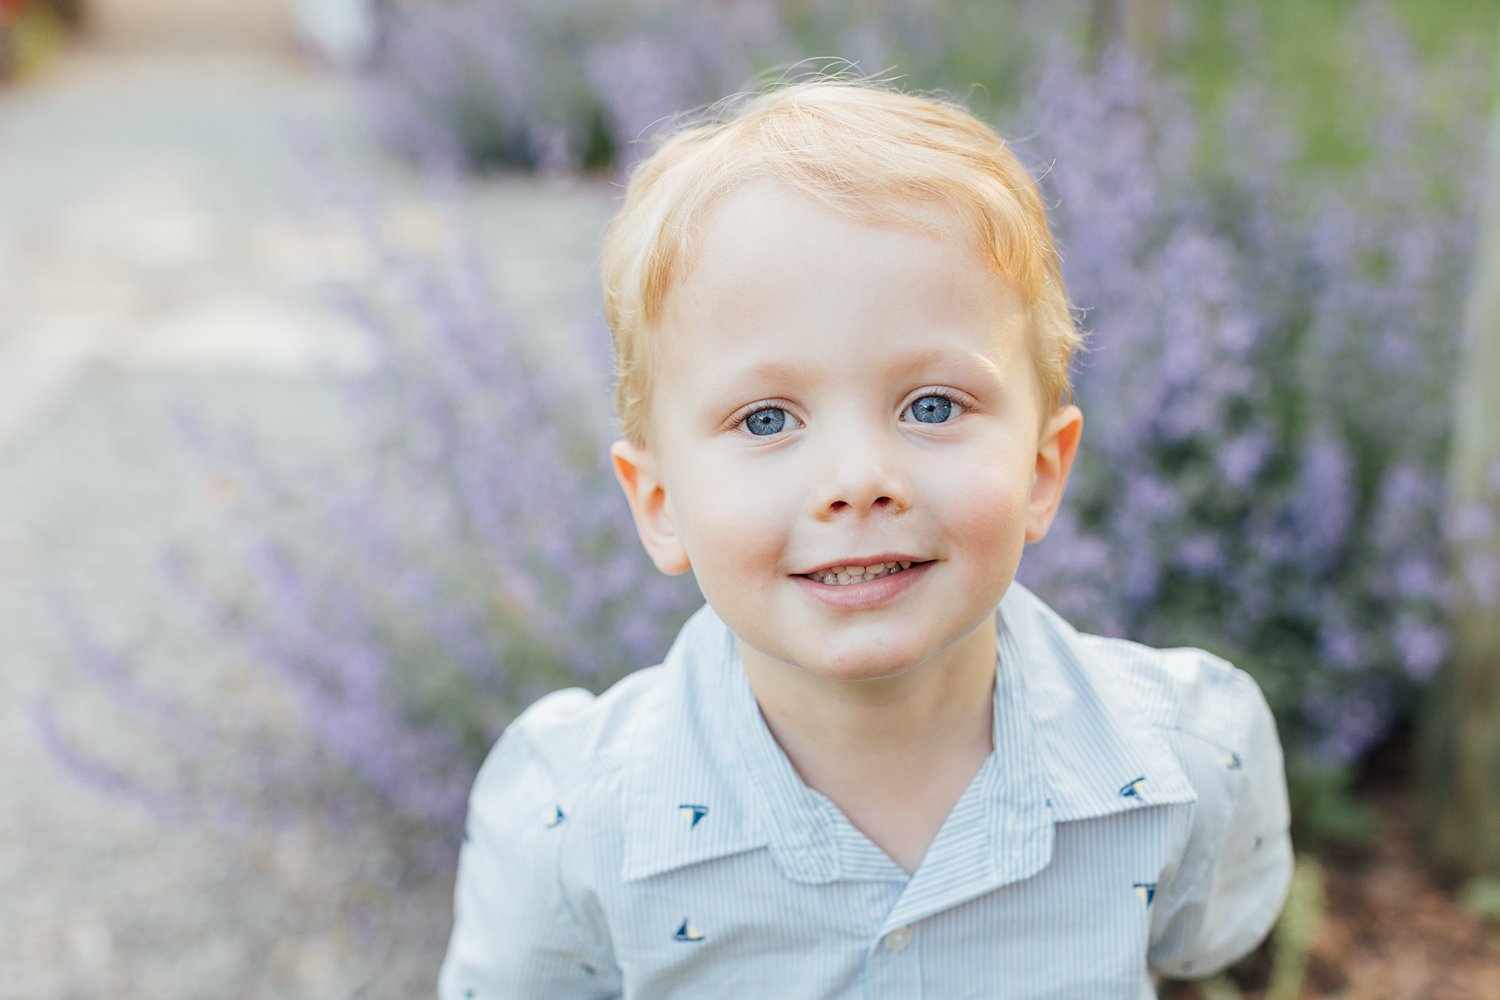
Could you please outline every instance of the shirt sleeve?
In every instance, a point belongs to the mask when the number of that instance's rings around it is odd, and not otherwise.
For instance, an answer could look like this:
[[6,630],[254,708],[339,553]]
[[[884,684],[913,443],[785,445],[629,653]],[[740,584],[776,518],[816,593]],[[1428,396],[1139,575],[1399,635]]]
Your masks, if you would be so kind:
[[1176,976],[1195,977],[1208,975],[1243,957],[1262,941],[1278,917],[1290,885],[1293,859],[1283,758],[1273,717],[1260,690],[1248,675],[1232,669],[1223,693],[1227,705],[1222,716],[1229,747],[1213,744],[1212,757],[1201,769],[1199,808],[1182,859],[1161,900],[1160,922],[1153,926],[1148,960],[1153,970]]
[[440,1000],[511,1000],[523,997],[593,1000],[620,996],[617,970],[606,936],[590,927],[573,909],[563,888],[562,849],[568,830],[565,804],[559,802],[558,762],[549,759],[533,732],[548,729],[547,716],[567,715],[588,693],[568,690],[544,698],[516,720],[494,747],[475,781],[456,880],[454,926],[439,977]]

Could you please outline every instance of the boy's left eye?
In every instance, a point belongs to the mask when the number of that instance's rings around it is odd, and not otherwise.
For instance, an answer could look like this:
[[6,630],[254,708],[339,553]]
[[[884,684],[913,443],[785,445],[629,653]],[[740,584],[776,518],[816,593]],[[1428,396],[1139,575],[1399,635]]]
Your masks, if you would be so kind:
[[914,400],[902,414],[903,419],[930,424],[938,424],[951,420],[957,410],[961,410],[963,406],[947,396],[935,394],[929,394]]

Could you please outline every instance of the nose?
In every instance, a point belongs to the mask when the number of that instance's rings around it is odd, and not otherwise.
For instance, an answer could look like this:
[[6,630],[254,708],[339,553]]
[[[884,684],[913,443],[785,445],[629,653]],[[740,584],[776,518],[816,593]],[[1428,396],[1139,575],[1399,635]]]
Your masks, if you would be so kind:
[[813,514],[820,518],[877,513],[897,514],[908,509],[913,501],[910,484],[899,463],[895,443],[867,433],[848,433],[828,438],[816,458],[815,487],[812,494]]

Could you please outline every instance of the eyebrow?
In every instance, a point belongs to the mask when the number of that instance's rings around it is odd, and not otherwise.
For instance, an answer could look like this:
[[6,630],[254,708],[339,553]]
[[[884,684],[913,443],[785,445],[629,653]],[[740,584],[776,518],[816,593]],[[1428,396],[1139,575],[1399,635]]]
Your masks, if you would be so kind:
[[806,366],[779,359],[759,363],[742,368],[720,369],[706,378],[710,389],[722,391],[741,384],[762,385],[766,384],[783,385],[797,382],[808,374]]
[[[998,374],[1000,370],[993,360],[979,351],[954,351],[941,348],[926,348],[897,355],[889,365],[890,370],[898,372],[931,369],[953,364],[977,365],[989,372]],[[725,385],[742,382],[761,383],[795,383],[807,375],[806,365],[781,359],[775,359],[737,369],[720,370],[710,377],[713,384]]]
[[1002,370],[991,358],[978,351],[955,351],[938,348],[930,348],[897,356],[891,367],[896,370],[923,370],[942,367],[956,363],[968,366],[972,365],[981,367],[988,373],[1000,375]]

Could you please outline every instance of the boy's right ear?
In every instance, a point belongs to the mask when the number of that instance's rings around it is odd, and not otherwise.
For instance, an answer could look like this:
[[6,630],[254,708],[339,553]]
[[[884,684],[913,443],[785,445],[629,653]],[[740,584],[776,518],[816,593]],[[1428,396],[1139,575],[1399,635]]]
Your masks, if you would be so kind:
[[635,445],[624,439],[619,439],[610,448],[614,471],[629,504],[638,534],[645,550],[659,570],[669,575],[678,575],[690,569],[691,564],[667,504],[666,493],[654,458],[647,449]]

